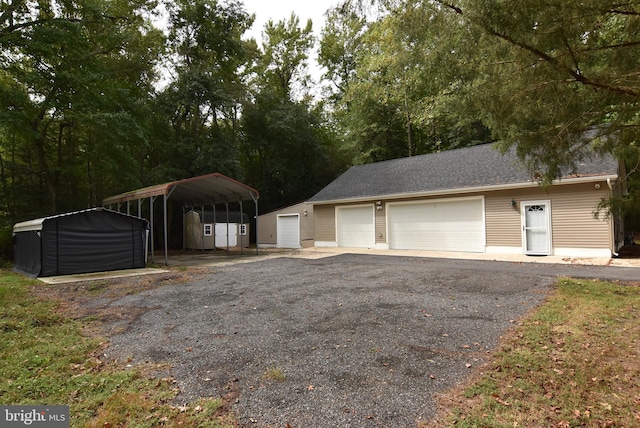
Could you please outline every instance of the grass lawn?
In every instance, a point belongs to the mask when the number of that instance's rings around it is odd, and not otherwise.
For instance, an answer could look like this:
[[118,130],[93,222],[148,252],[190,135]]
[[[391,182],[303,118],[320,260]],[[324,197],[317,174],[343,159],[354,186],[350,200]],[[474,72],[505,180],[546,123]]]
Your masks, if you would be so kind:
[[71,427],[155,427],[159,426],[214,427],[235,426],[235,421],[222,400],[202,400],[189,406],[176,406],[172,401],[178,391],[171,378],[156,376],[162,372],[162,367],[129,368],[101,361],[103,339],[83,335],[83,321],[66,318],[58,308],[60,302],[44,300],[38,290],[47,285],[4,270],[0,270],[0,365],[0,404],[13,404],[70,405]]
[[427,426],[484,427],[627,427],[640,426],[640,286],[584,280],[562,279],[556,285],[556,292],[502,340],[491,361],[472,383],[443,395],[440,399],[440,411],[437,420]]
[[[424,426],[488,427],[541,426],[569,427],[640,426],[640,286],[593,281],[561,279],[546,303],[535,310],[505,337],[487,365],[466,385],[443,394],[439,399],[441,409],[436,419]],[[101,360],[105,339],[83,333],[92,319],[71,319],[60,308],[61,302],[46,299],[46,284],[0,269],[0,380],[0,404],[70,404],[73,427],[143,427],[172,426],[225,427],[238,425],[224,400],[202,400],[189,406],[176,406],[173,399],[178,392],[172,379],[161,375],[167,367],[127,367],[125,362],[115,364]],[[279,369],[275,368],[264,376],[280,377]]]

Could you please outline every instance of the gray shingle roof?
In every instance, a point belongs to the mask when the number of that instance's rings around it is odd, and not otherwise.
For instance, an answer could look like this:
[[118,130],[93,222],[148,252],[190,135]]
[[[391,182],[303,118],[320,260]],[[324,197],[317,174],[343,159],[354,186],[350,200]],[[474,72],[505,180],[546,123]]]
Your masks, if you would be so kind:
[[[528,172],[513,153],[503,155],[494,148],[492,143],[447,151],[356,166],[352,167],[311,198],[309,202],[319,202],[380,197],[394,195],[413,194],[505,185],[519,183],[525,184],[533,182]],[[617,175],[618,164],[613,157],[594,156],[592,160],[585,160],[578,165],[577,176],[606,176]]]

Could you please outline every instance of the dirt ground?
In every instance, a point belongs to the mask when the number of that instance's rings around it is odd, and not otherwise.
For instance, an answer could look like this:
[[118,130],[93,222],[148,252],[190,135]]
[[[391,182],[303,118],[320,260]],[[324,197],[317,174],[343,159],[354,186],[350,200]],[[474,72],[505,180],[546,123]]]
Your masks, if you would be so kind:
[[[466,380],[475,368],[480,367],[501,338],[517,320],[545,299],[561,268],[513,263],[344,254],[315,260],[283,257],[240,264],[178,270],[156,275],[59,285],[49,289],[68,301],[67,305],[79,318],[89,316],[100,321],[100,333],[109,337],[109,345],[104,351],[106,358],[129,364],[166,363],[181,390],[178,400],[187,403],[201,397],[227,397],[242,425],[264,427],[411,427],[434,416],[436,395]],[[608,272],[605,268],[566,267],[593,277]]]

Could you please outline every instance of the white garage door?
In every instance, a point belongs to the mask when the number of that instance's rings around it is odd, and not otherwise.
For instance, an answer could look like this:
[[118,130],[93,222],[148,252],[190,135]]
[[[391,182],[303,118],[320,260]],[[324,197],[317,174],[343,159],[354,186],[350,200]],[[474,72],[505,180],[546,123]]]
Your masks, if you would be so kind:
[[300,248],[300,234],[299,217],[298,213],[293,215],[281,215],[277,217],[277,248]]
[[417,203],[389,204],[388,211],[389,244],[391,249],[404,249],[469,252],[485,252],[485,231],[482,199],[475,199],[441,200]]
[[375,246],[374,208],[372,204],[367,206],[347,207],[337,207],[337,238],[339,247],[350,247],[371,248]]

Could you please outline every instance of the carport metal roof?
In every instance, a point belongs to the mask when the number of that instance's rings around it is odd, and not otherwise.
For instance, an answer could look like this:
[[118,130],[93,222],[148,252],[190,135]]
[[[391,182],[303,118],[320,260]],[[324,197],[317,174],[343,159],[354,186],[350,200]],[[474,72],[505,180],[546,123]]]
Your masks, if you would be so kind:
[[185,204],[222,203],[233,201],[256,201],[259,197],[259,192],[251,187],[219,173],[214,173],[207,175],[199,176],[148,187],[109,197],[103,200],[103,205],[109,205],[159,196],[164,196]]
[[[153,234],[153,204],[156,197],[163,196],[164,248],[165,264],[168,264],[167,256],[168,252],[167,245],[167,200],[170,198],[180,203],[184,206],[209,205],[224,204],[228,206],[229,202],[253,201],[255,205],[255,212],[257,217],[259,193],[256,189],[224,175],[219,173],[214,173],[206,175],[199,176],[152,186],[109,197],[103,200],[103,206],[117,205],[119,209],[121,203],[127,203],[127,212],[131,201],[138,201],[138,215],[140,215],[142,199],[150,199],[150,217],[151,229]],[[153,235],[151,239],[151,255],[153,262]]]

